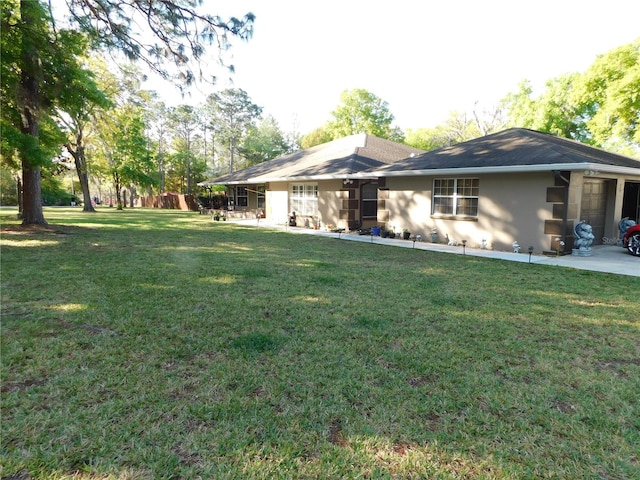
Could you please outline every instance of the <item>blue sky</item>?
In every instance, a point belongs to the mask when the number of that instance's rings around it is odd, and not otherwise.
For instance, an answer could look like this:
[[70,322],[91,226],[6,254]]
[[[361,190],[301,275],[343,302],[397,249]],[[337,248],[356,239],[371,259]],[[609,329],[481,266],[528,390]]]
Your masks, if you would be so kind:
[[[305,133],[325,123],[339,102],[340,93],[345,89],[364,88],[386,101],[400,129],[433,127],[445,120],[451,111],[470,112],[474,109],[492,109],[503,96],[516,89],[521,80],[529,79],[538,92],[547,80],[569,72],[586,70],[598,55],[640,38],[640,0],[539,0],[532,2],[513,0],[396,0],[389,2],[358,0],[325,0],[321,2],[282,0],[220,0],[213,3],[214,13],[241,16],[249,10],[256,15],[254,37],[247,43],[236,41],[230,53],[236,70],[232,85],[225,82],[223,73],[217,88],[236,87],[245,89],[253,101],[264,108],[264,113],[273,115],[283,130]],[[160,91],[168,104],[197,103],[213,89],[193,90],[191,100],[180,99],[174,88],[161,82],[151,82],[146,86]]]

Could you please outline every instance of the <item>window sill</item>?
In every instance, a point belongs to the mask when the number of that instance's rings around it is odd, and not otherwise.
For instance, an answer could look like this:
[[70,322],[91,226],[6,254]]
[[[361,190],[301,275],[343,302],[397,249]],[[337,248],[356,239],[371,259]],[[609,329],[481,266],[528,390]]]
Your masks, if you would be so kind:
[[432,219],[446,220],[461,221],[477,222],[478,221],[478,217],[465,216],[447,215],[433,215],[433,214],[429,217]]

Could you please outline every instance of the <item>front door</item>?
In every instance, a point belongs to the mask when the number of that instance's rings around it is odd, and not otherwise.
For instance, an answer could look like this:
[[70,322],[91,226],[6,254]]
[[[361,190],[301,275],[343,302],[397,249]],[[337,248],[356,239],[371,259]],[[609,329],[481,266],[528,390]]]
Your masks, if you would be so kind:
[[372,182],[361,185],[360,200],[361,198],[360,207],[361,225],[364,225],[368,222],[377,223],[378,209],[378,182]]

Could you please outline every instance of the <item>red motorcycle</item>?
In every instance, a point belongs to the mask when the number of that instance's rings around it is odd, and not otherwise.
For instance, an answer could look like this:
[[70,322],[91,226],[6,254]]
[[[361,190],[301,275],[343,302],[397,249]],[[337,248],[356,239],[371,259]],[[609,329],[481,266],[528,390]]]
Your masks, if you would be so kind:
[[624,234],[623,239],[623,247],[627,249],[629,253],[635,256],[640,256],[640,224],[636,224],[629,227]]

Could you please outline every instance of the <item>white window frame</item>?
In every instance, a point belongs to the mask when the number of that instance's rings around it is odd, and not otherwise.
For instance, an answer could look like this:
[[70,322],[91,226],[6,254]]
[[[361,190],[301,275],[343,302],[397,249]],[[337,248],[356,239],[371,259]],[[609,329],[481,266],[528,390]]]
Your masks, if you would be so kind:
[[[432,201],[432,216],[437,217],[447,217],[471,219],[477,219],[479,208],[479,178],[436,178],[433,180]],[[476,211],[461,213],[460,211],[464,208],[470,208]],[[464,203],[471,203],[471,205],[464,205]],[[451,211],[443,211],[444,208]]]
[[260,209],[264,209],[265,207],[265,186],[261,185],[257,187],[257,208]]
[[294,212],[298,215],[307,216],[318,216],[318,187],[317,183],[297,183],[290,185],[289,194],[289,200],[290,212]]
[[[238,186],[234,189],[236,190],[235,198],[236,202],[236,206],[245,208],[249,206],[248,199],[248,188],[245,186]],[[242,198],[242,203],[241,201]]]

